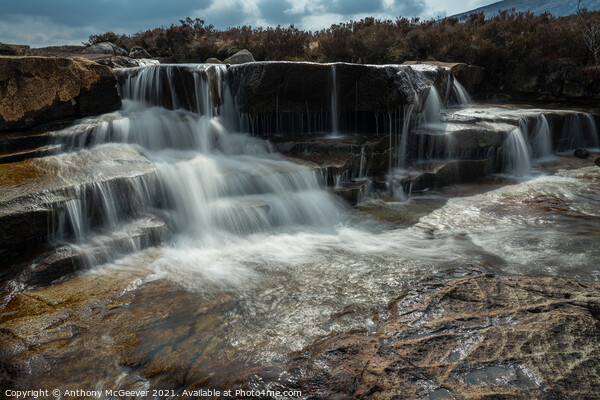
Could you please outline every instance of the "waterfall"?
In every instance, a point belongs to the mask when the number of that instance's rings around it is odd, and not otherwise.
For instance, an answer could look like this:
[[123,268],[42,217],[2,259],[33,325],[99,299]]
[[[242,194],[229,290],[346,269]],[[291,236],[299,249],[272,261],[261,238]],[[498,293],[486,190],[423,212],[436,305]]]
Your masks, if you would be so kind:
[[[133,179],[127,179],[81,187],[73,200],[66,203],[61,231],[65,237],[73,236],[79,245],[126,223],[132,218],[155,214],[158,206],[175,234],[180,234],[201,244],[223,241],[228,235],[244,235],[276,229],[292,230],[302,226],[317,230],[331,230],[345,214],[337,199],[322,189],[323,178],[316,170],[291,162],[276,154],[269,143],[246,134],[232,133],[229,127],[240,127],[240,114],[227,91],[224,76],[226,70],[220,67],[207,73],[207,69],[215,66],[186,66],[193,74],[194,87],[188,89],[193,101],[180,97],[175,89],[175,77],[170,66],[153,66],[134,70],[119,70],[124,101],[121,111],[92,119],[93,127],[78,135],[72,142],[75,150],[94,145],[91,149],[60,156],[84,158],[97,151],[114,151],[112,143],[127,143],[133,146],[131,152],[141,152],[151,164],[152,173]],[[182,109],[170,110],[156,105],[166,102],[173,105],[189,103],[192,112]],[[90,222],[94,217],[92,213],[102,216],[102,232],[92,231]],[[222,105],[215,105],[213,98],[224,98]],[[96,204],[96,211],[91,211],[89,204]]]
[[590,146],[596,148],[600,148],[600,132],[598,131],[594,117],[590,113],[585,113],[584,116],[588,126],[588,136],[590,140]]
[[338,105],[338,92],[337,85],[336,66],[332,64],[331,71],[332,80],[331,103],[331,132],[333,135],[337,135],[339,131],[339,127],[338,126],[339,122]]
[[527,128],[525,122],[521,120],[520,126],[511,131],[508,136],[503,145],[503,161],[504,171],[510,174],[521,176],[529,175],[531,168],[531,160],[530,153],[525,134],[527,132]]
[[360,178],[364,177],[365,172],[364,170],[366,162],[365,157],[365,149],[363,145],[361,148],[360,158],[360,162],[358,174],[358,178]]
[[438,91],[434,85],[431,85],[422,113],[419,116],[418,123],[434,123],[439,121],[440,117],[440,113],[442,108],[443,102],[440,96]]
[[453,81],[453,92],[457,102],[459,106],[463,107],[471,105],[473,103],[471,98],[466,90],[460,82],[455,78]]
[[410,128],[410,124],[412,116],[414,109],[414,104],[411,104],[404,107],[403,114],[403,122],[401,138],[399,152],[398,163],[398,167],[402,168],[406,168],[407,164],[408,156],[408,139]]
[[553,155],[553,147],[551,131],[547,118],[542,113],[538,118],[531,137],[532,156],[536,159],[547,159]]
[[593,116],[587,113],[575,113],[568,116],[565,121],[563,126],[562,135],[559,142],[558,149],[559,151],[563,151],[589,147],[596,148],[600,147],[597,127]]

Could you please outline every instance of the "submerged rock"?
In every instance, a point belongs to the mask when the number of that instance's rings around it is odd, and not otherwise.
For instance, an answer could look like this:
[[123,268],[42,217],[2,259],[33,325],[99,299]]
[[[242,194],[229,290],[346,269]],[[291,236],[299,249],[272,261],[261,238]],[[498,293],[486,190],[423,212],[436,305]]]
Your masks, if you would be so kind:
[[600,350],[595,342],[600,334],[600,285],[557,278],[509,277],[479,275],[447,281],[431,280],[408,292],[389,306],[389,316],[385,316],[375,333],[352,333],[338,334],[315,343],[303,351],[291,362],[289,370],[296,380],[296,385],[306,398],[369,399],[399,398],[403,399],[452,398],[478,399],[488,398],[594,398],[600,389]]
[[590,156],[590,152],[586,149],[578,149],[574,151],[574,156],[580,158],[584,159],[589,157]]
[[85,59],[76,59],[41,57],[0,57],[0,131],[26,129],[43,122],[67,118],[74,118],[114,111],[120,107],[121,101],[116,85],[116,77],[110,68]]

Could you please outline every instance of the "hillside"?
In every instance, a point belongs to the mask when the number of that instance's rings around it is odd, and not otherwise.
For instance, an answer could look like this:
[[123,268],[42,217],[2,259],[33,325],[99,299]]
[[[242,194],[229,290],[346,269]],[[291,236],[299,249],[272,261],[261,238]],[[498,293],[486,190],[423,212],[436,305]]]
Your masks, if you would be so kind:
[[[473,13],[478,13],[482,11],[489,17],[496,15],[500,10],[510,10],[514,8],[517,12],[523,12],[530,11],[537,15],[548,12],[555,16],[567,16],[577,12],[578,0],[504,0],[490,5],[478,8],[461,14],[455,15],[455,17],[460,17],[465,15],[469,15]],[[600,0],[589,0],[584,3],[589,11],[600,9]]]

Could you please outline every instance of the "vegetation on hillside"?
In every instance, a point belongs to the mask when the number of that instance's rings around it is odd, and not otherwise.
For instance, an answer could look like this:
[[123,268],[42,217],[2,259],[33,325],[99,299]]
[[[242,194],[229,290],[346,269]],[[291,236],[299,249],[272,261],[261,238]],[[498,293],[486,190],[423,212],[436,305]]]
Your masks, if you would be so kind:
[[[268,28],[237,27],[222,31],[200,19],[188,18],[175,25],[140,32],[131,36],[109,32],[89,37],[89,44],[110,41],[128,49],[140,45],[156,57],[163,57],[174,62],[202,62],[211,56],[223,59],[244,48],[249,50],[257,60],[303,60],[320,62],[399,63],[409,60],[434,60],[454,62],[465,62],[485,67],[491,77],[501,82],[508,74],[528,74],[536,71],[557,69],[557,65],[566,64],[577,67],[594,64],[595,60],[583,40],[581,19],[576,15],[557,18],[547,14],[518,13],[505,11],[487,20],[482,13],[456,18],[423,21],[416,19],[398,18],[394,21],[369,18],[335,25],[317,32],[303,31],[293,26]],[[600,12],[594,12],[591,17],[600,18]]]

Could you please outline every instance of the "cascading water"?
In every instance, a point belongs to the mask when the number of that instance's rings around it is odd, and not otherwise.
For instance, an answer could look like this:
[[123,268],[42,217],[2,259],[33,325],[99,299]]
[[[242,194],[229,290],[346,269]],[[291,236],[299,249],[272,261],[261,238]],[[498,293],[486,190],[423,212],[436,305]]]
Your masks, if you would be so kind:
[[462,84],[455,78],[453,81],[453,92],[457,102],[459,106],[464,107],[471,105],[473,103],[470,96]]
[[402,168],[406,168],[407,164],[408,154],[408,138],[410,131],[410,127],[412,116],[414,109],[414,105],[410,104],[405,107],[403,111],[403,123],[401,139],[399,148],[398,167]]
[[575,113],[568,116],[563,126],[562,136],[561,137],[558,146],[558,151],[563,151],[589,147],[596,148],[600,147],[598,135],[599,135],[593,116],[587,113]]
[[[222,94],[224,69],[217,69],[216,81],[212,81],[203,67],[190,66],[196,85],[193,92],[196,113],[181,109],[170,110],[152,105],[164,103],[166,94],[171,105],[182,104],[186,101],[179,99],[174,88],[174,79],[169,67],[144,68],[140,71],[122,70],[123,83],[121,88],[124,98],[122,111],[95,119],[96,125],[82,134],[74,136],[73,148],[114,142],[135,145],[153,163],[157,171],[152,177],[158,181],[152,190],[159,199],[158,203],[168,210],[168,219],[175,232],[184,234],[200,243],[216,243],[231,235],[242,235],[279,229],[293,230],[298,226],[309,226],[313,229],[330,229],[338,223],[343,212],[336,199],[321,188],[321,179],[315,170],[287,161],[273,151],[267,142],[246,135],[230,133],[226,125],[236,126],[238,121],[228,121],[219,115],[236,115],[235,110],[227,109],[232,103],[214,107],[211,99]],[[66,213],[78,242],[86,237],[86,217],[79,202],[86,202],[85,197],[79,196],[80,200],[72,204],[68,202]],[[100,197],[106,211],[113,205],[126,200],[114,188],[104,186],[93,194]],[[123,220],[127,216],[104,212],[112,220]],[[141,207],[150,209],[153,205],[147,200]]]
[[590,141],[590,146],[596,148],[600,148],[600,133],[598,130],[594,117],[588,113],[584,113],[584,117],[587,123]]
[[553,147],[551,131],[547,118],[543,114],[538,117],[531,138],[532,157],[535,159],[547,159],[553,155]]
[[434,123],[439,122],[440,117],[440,113],[442,109],[443,103],[438,91],[433,84],[429,90],[429,91],[422,113],[420,113],[418,121],[419,124],[426,123]]
[[531,170],[531,160],[529,146],[528,148],[526,137],[527,127],[525,121],[522,120],[517,128],[510,132],[503,145],[503,161],[504,171],[507,173],[518,176],[525,176],[529,174]]

